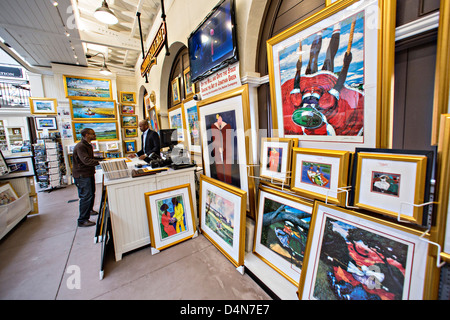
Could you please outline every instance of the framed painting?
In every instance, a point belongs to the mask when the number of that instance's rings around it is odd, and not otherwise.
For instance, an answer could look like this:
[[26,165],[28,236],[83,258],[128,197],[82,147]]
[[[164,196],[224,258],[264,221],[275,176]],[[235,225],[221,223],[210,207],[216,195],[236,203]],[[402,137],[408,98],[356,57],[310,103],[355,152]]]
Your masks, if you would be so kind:
[[191,78],[190,67],[187,67],[183,72],[184,83],[185,97],[186,98],[188,98],[194,95],[195,91],[195,84],[192,83]]
[[430,183],[433,165],[433,151],[428,151],[357,148],[355,152],[355,158],[353,166],[352,193],[351,202],[353,206],[400,219],[404,221],[421,225],[427,223],[429,206],[413,206],[423,204],[429,201],[429,195]]
[[30,110],[31,114],[37,114],[56,115],[57,113],[57,100],[53,98],[37,98],[31,97],[29,98],[30,106]]
[[121,115],[121,124],[123,128],[130,128],[137,127],[138,125],[137,115]]
[[261,143],[260,166],[260,177],[273,181],[280,182],[287,185],[291,176],[291,168],[292,148],[297,147],[298,140],[290,138],[262,138]]
[[58,130],[57,122],[56,117],[35,117],[36,130],[40,131],[43,130]]
[[246,213],[246,192],[235,187],[204,175],[200,175],[199,211],[200,229],[205,237],[223,254],[237,267],[243,266],[244,262],[245,221]]
[[99,144],[98,140],[93,140],[90,142],[93,148],[93,151],[97,151],[101,150],[99,148]]
[[137,128],[124,128],[124,136],[125,138],[138,137],[138,133]]
[[136,141],[137,140],[124,140],[124,147],[125,153],[133,153],[137,152]]
[[109,151],[119,150],[119,143],[117,141],[113,141],[111,142],[106,142],[106,150]]
[[340,189],[348,186],[348,174],[350,158],[350,152],[345,151],[314,149],[298,148],[293,148],[293,164],[291,184],[291,190],[296,192],[312,200],[317,199],[336,204],[345,205],[347,200],[347,192]]
[[144,105],[146,118],[148,118],[150,115],[150,108],[152,107],[151,102],[150,95],[147,93],[144,97]]
[[260,185],[259,190],[258,210],[256,224],[253,253],[283,276],[293,284],[298,287],[310,225],[313,203],[280,191],[276,190]]
[[94,151],[94,157],[100,158],[104,158],[105,157],[104,155],[104,151]]
[[299,147],[308,148],[336,149],[353,151],[355,147],[378,147],[386,141],[389,130],[389,112],[392,108],[391,90],[394,66],[395,1],[379,0],[360,1],[352,0],[343,0],[332,4],[314,15],[285,30],[267,41],[270,89],[273,123],[273,128],[278,137],[293,137],[299,139]]
[[249,148],[247,148],[246,135],[250,129],[250,114],[248,85],[244,85],[239,87],[198,102],[198,109],[201,137],[202,148],[203,168],[206,176],[210,177],[234,186],[243,190],[247,193],[248,198],[247,202],[249,215],[254,218],[254,191],[253,166],[247,167],[250,162]]
[[136,93],[134,92],[127,92],[121,91],[119,95],[120,95],[120,102],[123,104],[135,104],[136,102]]
[[5,183],[7,184],[0,184],[0,206],[8,204],[18,199],[19,197],[14,189],[10,183]]
[[183,110],[182,105],[171,108],[168,112],[169,124],[169,128],[172,129],[176,129],[177,131],[177,137],[179,142],[183,142],[184,140],[184,125]]
[[67,146],[68,154],[72,154],[74,149],[76,145],[77,144],[72,144]]
[[103,79],[86,77],[82,77],[63,75],[64,88],[65,92],[66,98],[76,97],[80,97],[89,98],[95,100],[112,99],[112,84],[110,79]]
[[110,159],[114,159],[123,157],[122,156],[122,155],[120,151],[107,151],[105,154],[105,158]]
[[158,132],[160,127],[158,113],[156,109],[156,106],[154,106],[149,109],[149,122],[151,130]]
[[147,212],[150,234],[150,238],[151,246],[159,251],[194,237],[197,235],[195,223],[195,213],[192,201],[192,197],[190,183],[178,186],[164,189],[145,193],[145,197]]
[[0,150],[0,177],[9,173],[9,167],[7,165],[6,160],[3,154],[2,150]]
[[115,100],[88,100],[83,98],[79,99],[75,99],[71,98],[73,99],[69,99],[71,112],[72,120],[88,121],[89,120],[117,120],[116,104]]
[[176,77],[171,83],[172,100],[173,104],[177,104],[181,102],[180,87],[179,82],[179,77]]
[[300,281],[298,293],[299,299],[306,300],[422,300],[427,298],[424,294],[424,287],[429,244],[421,238],[422,233],[418,230],[375,218],[353,211],[316,201],[314,205],[310,229]]
[[8,175],[2,177],[10,179],[12,178],[34,176],[35,174],[33,164],[33,158],[31,157],[23,157],[19,158],[8,158],[6,159],[6,163],[10,171]]
[[89,128],[94,130],[96,134],[97,140],[102,141],[108,141],[119,140],[118,128],[117,127],[117,122],[83,122],[73,121],[73,125],[72,128],[73,132],[74,142],[77,142],[81,140],[81,131],[85,128]]
[[135,114],[135,105],[127,105],[123,104],[125,105],[121,105],[121,114],[127,114],[125,115],[131,114]]
[[200,132],[199,121],[198,116],[197,105],[196,101],[191,98],[184,101],[183,104],[184,115],[185,125],[187,135],[186,139],[188,143],[188,148],[191,153],[201,154],[201,149]]

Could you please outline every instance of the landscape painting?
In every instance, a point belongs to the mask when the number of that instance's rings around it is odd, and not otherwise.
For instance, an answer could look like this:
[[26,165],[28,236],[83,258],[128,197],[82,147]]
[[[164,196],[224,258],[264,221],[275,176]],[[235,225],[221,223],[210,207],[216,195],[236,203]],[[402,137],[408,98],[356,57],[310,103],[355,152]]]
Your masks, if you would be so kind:
[[66,97],[89,97],[103,99],[112,99],[112,91],[111,80],[106,79],[88,78],[69,76],[64,75],[64,85],[65,89]]
[[85,128],[89,128],[94,130],[96,134],[96,139],[99,140],[106,141],[119,140],[118,132],[117,127],[117,122],[73,122],[73,127],[75,142],[81,141],[81,131]]
[[224,241],[233,248],[234,226],[234,206],[233,202],[207,189],[206,200],[206,209],[205,224],[214,232]]
[[108,120],[112,120],[116,119],[116,104],[114,100],[104,100],[106,101],[98,100],[90,100],[74,99],[70,99],[70,105],[72,112],[72,119],[75,120],[103,119]]

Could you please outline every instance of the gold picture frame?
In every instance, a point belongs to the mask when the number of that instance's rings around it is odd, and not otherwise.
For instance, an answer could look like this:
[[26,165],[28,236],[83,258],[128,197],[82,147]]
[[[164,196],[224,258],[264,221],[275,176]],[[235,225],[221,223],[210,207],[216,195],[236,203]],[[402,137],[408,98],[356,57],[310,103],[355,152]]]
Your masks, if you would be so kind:
[[44,98],[30,97],[29,100],[30,106],[30,110],[31,114],[42,115],[56,115],[57,113],[57,99],[53,98]]
[[[252,158],[250,144],[250,138],[251,122],[248,84],[227,91],[206,99],[197,103],[199,124],[202,149],[202,158],[203,168],[205,175],[220,180],[237,187],[247,192],[247,213],[251,218],[255,218],[255,199],[254,170],[252,165]],[[237,140],[236,147],[230,145],[222,147],[223,157],[224,161],[219,161],[221,148],[219,140],[217,144],[212,142],[214,134],[208,135],[207,132],[212,131],[218,119],[218,115],[222,118],[223,124],[227,123],[227,127],[221,128],[230,135],[235,135]],[[209,152],[210,148],[219,151],[212,156],[215,159],[210,159]],[[226,151],[227,148],[233,148],[232,152]],[[234,155],[235,159],[231,159]]]
[[121,104],[135,104],[136,102],[136,94],[137,93],[133,92],[120,91],[119,96],[120,94],[120,100]]
[[195,94],[195,85],[191,80],[190,66],[183,71],[183,75],[185,95],[185,99],[187,99],[191,97]]
[[171,83],[172,101],[174,105],[179,103],[181,102],[181,98],[180,85],[179,77],[174,78]]
[[423,218],[424,212],[428,211],[428,207],[424,208],[422,205],[429,201],[429,193],[425,191],[430,188],[427,180],[430,176],[432,168],[430,156],[431,152],[411,151],[410,155],[406,150],[399,150],[396,154],[394,150],[379,149],[373,150],[355,149],[354,176],[352,183],[352,206],[395,218],[414,224],[423,225],[425,219]]
[[137,148],[137,141],[135,140],[124,140],[123,143],[123,148],[124,152],[128,154],[132,153],[136,153],[138,151]]
[[350,158],[351,153],[348,151],[301,148],[293,148],[292,165],[291,190],[299,194],[312,200],[316,199],[329,202],[335,204],[346,205],[347,193],[342,189],[348,186],[348,177]]
[[[246,214],[246,192],[233,186],[208,177],[200,174],[199,209],[199,220],[201,233],[226,257],[230,260],[235,267],[243,266],[244,262],[245,228]],[[227,232],[218,232],[217,229],[227,229]],[[222,205],[216,207],[216,202],[222,201]]]
[[[396,2],[387,0],[372,0],[366,1],[342,0],[336,2],[317,13],[280,33],[267,41],[270,91],[274,136],[299,138],[299,147],[329,149],[339,142],[339,149],[351,151],[356,147],[388,147],[391,143],[392,125],[390,121],[393,107],[393,82],[395,47],[395,20]],[[337,73],[343,74],[337,65],[334,71],[334,64],[319,65],[315,63],[318,59],[309,60],[310,52],[305,53],[301,46],[309,48],[313,42],[314,37],[320,37],[326,44],[336,31],[334,27],[339,24],[341,33],[336,56],[331,59],[339,59],[339,65],[348,54],[351,61],[347,61],[348,70],[352,75],[352,79],[345,79],[344,85],[334,90],[334,84],[338,82]],[[352,122],[334,115],[343,113],[327,111],[342,108],[347,93],[355,98],[350,101]],[[323,47],[320,53],[325,55],[327,48]],[[318,99],[316,104],[309,101],[313,99]],[[292,59],[291,54],[296,54],[297,59]],[[358,74],[358,80],[354,80],[354,74]],[[353,37],[352,33],[357,33],[358,37]],[[359,55],[361,49],[365,54]],[[318,103],[322,108],[316,109]]]
[[[144,193],[146,204],[148,221],[148,225],[150,233],[150,242],[152,247],[159,251],[175,245],[192,238],[197,235],[195,214],[192,197],[191,187],[189,183],[178,186]],[[179,211],[180,204],[183,211],[180,216]],[[176,206],[172,200],[175,198],[177,201]],[[174,206],[178,207],[175,210]]]
[[[317,201],[315,200],[299,285],[297,293],[300,300],[344,300],[348,299],[381,300],[425,300],[429,298],[426,288],[429,274],[427,266],[429,255],[430,246],[428,242],[429,234],[424,234],[418,229],[398,224],[394,222],[370,216],[366,214]],[[371,271],[371,276],[361,276],[361,269]],[[359,293],[356,298],[352,293]],[[357,285],[360,291],[354,290]]]
[[72,121],[72,128],[73,138],[75,143],[81,141],[81,136],[80,131],[85,128],[90,128],[94,130],[99,141],[112,141],[119,140],[119,133],[117,121],[94,121],[96,122],[90,121],[91,122],[83,121]]
[[66,98],[81,97],[88,98],[92,100],[104,100],[113,99],[112,90],[112,82],[110,79],[106,79],[89,77],[74,76],[68,75],[63,75],[63,79],[65,95]]
[[292,158],[292,149],[297,146],[298,140],[294,138],[261,138],[260,165],[260,177],[272,181],[279,182],[283,184],[289,184],[292,166],[291,162]]
[[73,121],[110,121],[117,120],[117,109],[115,100],[107,99],[97,100],[99,99],[79,98],[69,98],[69,100],[71,115]]

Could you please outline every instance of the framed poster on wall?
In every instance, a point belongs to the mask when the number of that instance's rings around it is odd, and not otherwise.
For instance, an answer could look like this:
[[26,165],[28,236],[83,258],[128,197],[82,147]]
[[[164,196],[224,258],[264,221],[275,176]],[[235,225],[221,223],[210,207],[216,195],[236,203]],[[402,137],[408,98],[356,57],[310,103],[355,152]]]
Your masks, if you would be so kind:
[[358,1],[343,0],[335,3],[277,35],[267,41],[270,89],[274,132],[280,137],[293,137],[299,139],[299,147],[347,150],[351,151],[356,147],[378,147],[388,129],[381,125],[387,126],[391,105],[389,89],[393,72],[393,56],[387,48],[392,48],[387,41],[391,41],[394,49],[393,36],[395,23],[391,23],[395,16],[395,2],[388,2],[384,0]]

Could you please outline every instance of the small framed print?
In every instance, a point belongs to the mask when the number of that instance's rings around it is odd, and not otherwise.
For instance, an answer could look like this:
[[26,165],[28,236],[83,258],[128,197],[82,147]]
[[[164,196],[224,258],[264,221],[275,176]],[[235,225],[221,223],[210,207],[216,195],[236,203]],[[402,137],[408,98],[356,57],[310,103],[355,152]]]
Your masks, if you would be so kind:
[[36,129],[39,131],[41,131],[45,129],[50,130],[57,130],[58,128],[57,124],[56,117],[35,117]]
[[94,153],[94,157],[100,158],[104,158],[105,157],[104,155],[104,151],[95,151]]
[[274,180],[282,183],[287,184],[289,180],[291,172],[291,164],[292,148],[297,146],[298,139],[280,138],[262,138],[261,143],[260,168],[260,177],[265,179]]
[[34,176],[35,174],[33,164],[33,158],[31,157],[23,157],[19,158],[8,158],[6,159],[6,163],[10,171],[8,175],[2,177],[8,178],[8,179],[12,178],[21,177]]
[[121,107],[121,114],[125,114],[126,115],[131,114],[135,114],[135,105],[128,105],[122,104]]
[[182,105],[171,108],[168,112],[169,120],[169,128],[172,129],[176,129],[177,131],[177,137],[179,142],[183,142],[184,140],[184,126],[183,109]]
[[347,193],[341,189],[348,186],[348,173],[350,157],[350,152],[345,151],[314,149],[298,148],[293,148],[293,166],[291,182],[291,190],[297,192],[301,195],[313,200],[317,199],[336,204],[345,205],[347,197]]
[[39,114],[43,115],[45,114],[52,115],[56,115],[57,113],[57,100],[53,98],[35,98],[31,97],[29,98],[30,104],[30,108],[31,114]]
[[202,175],[200,177],[200,193],[199,198],[200,208],[199,212],[200,228],[204,236],[223,254],[237,267],[243,266],[244,262],[245,219],[246,217],[246,192],[242,190],[218,180]]
[[136,140],[124,140],[124,147],[125,153],[133,153],[137,152],[136,145]]
[[138,137],[138,133],[137,128],[124,128],[124,136],[125,138]]
[[178,186],[145,193],[145,197],[149,227],[152,247],[158,250],[162,250],[186,240],[190,239],[196,236],[195,215],[192,200],[191,188],[190,183]]
[[119,143],[117,141],[114,141],[110,142],[106,142],[106,150],[108,151],[112,151],[119,150]]
[[120,94],[120,102],[124,104],[135,104],[136,102],[136,93],[134,92],[125,92],[121,91]]
[[119,151],[108,151],[106,152],[105,153],[105,157],[106,159],[110,159],[121,158],[122,156],[121,152]]
[[187,67],[183,72],[184,83],[185,97],[186,98],[188,98],[192,96],[195,92],[195,85],[192,83],[191,78],[190,67]]
[[93,151],[99,151],[99,142],[97,140],[93,140],[90,142],[93,148]]
[[259,190],[259,197],[254,246],[253,250],[254,254],[274,269],[294,285],[298,286],[303,263],[304,256],[310,224],[313,203],[280,191],[260,185]]
[[426,300],[425,285],[429,244],[421,238],[422,232],[414,228],[409,228],[396,223],[373,217],[354,211],[315,201],[300,279],[298,294],[300,300]]
[[180,88],[179,83],[179,77],[178,77],[171,81],[172,95],[172,100],[173,104],[177,104],[180,102],[181,102]]
[[426,151],[383,149],[357,148],[355,152],[355,158],[353,168],[354,176],[352,180],[352,191],[351,202],[353,206],[381,214],[401,219],[401,220],[420,225],[427,224],[428,212],[428,206],[416,206],[429,202],[429,188],[433,159],[433,151]]
[[19,197],[14,189],[10,183],[9,182],[5,184],[0,184],[0,206],[8,204],[18,199]]
[[122,122],[121,123],[123,128],[130,128],[136,127],[138,126],[137,115],[122,115],[121,118]]

